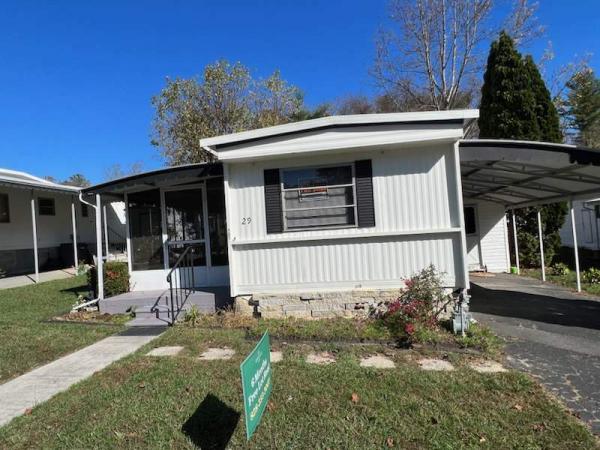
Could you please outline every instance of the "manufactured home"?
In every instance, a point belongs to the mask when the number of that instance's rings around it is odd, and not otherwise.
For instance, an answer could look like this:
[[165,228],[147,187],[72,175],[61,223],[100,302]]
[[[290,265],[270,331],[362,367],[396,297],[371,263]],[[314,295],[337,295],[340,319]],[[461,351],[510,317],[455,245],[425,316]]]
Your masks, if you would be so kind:
[[186,298],[223,292],[236,299],[236,307],[243,311],[257,311],[266,316],[320,317],[352,314],[381,299],[394,298],[407,277],[432,264],[443,274],[445,286],[468,297],[469,271],[508,272],[510,265],[506,214],[510,209],[578,198],[600,190],[600,153],[557,144],[491,140],[463,141],[465,130],[478,116],[478,110],[454,111],[333,116],[205,139],[199,143],[215,162],[173,167],[108,182],[83,190],[99,203],[105,195],[124,200],[126,207],[128,259],[133,293],[101,301],[101,309],[113,310],[118,303],[143,305],[153,299],[148,313],[160,315],[162,305],[173,320]]
[[[59,184],[22,172],[0,168],[0,273],[5,276],[24,274],[38,274],[42,271],[76,266],[81,259],[91,262],[96,238],[94,209],[78,199],[81,188]],[[116,203],[104,205],[107,219],[103,241],[113,243],[105,249],[111,252],[125,243],[124,205]]]

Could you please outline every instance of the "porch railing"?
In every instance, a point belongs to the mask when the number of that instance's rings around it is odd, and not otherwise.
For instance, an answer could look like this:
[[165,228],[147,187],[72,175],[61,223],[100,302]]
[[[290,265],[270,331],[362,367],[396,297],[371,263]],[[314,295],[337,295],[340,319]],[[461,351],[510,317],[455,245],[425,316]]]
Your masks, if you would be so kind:
[[195,283],[194,266],[194,257],[195,245],[188,245],[179,256],[168,274],[166,279],[169,286],[169,311],[170,325],[174,324],[186,301],[189,296],[194,290]]

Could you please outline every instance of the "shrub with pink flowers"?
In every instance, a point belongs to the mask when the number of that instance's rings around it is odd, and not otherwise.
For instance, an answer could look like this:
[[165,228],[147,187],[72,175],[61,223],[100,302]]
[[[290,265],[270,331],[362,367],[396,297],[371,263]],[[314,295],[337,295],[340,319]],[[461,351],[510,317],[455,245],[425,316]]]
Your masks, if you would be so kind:
[[441,311],[452,300],[446,293],[443,286],[441,277],[433,266],[430,266],[405,281],[405,287],[398,299],[387,304],[378,314],[384,324],[399,341],[408,344],[418,341],[419,335],[438,326],[438,316]]

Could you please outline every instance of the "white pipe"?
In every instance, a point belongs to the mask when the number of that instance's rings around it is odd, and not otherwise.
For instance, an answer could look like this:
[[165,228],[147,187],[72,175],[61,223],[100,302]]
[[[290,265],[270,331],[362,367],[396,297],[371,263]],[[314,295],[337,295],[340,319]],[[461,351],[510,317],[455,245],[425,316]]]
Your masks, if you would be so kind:
[[573,203],[571,200],[570,205],[570,214],[571,218],[572,232],[574,247],[576,273],[577,291],[581,293],[581,287],[580,270],[578,248],[577,232],[576,228],[575,215],[574,210]]
[[540,251],[541,265],[542,277],[542,281],[546,282],[545,265],[544,253],[543,238],[542,226],[541,213],[539,208],[537,211],[538,229],[538,231]]
[[35,273],[35,282],[38,283],[39,281],[39,269],[38,246],[37,232],[36,211],[36,205],[35,198],[33,190],[31,192],[31,210],[32,224],[33,242]]
[[108,232],[106,206],[105,204],[102,209],[103,209],[104,223],[104,228],[105,248],[105,253],[108,258],[109,252],[109,245]]
[[73,241],[74,261],[74,267],[77,272],[79,268],[78,261],[77,236],[76,214],[75,203],[73,199],[72,200],[71,206],[72,220]]
[[101,196],[98,194],[96,194],[96,228],[97,260],[96,264],[97,276],[97,281],[98,285],[97,290],[97,295],[98,299],[104,299],[103,272],[102,242],[102,217]]
[[517,230],[516,219],[514,209],[512,211],[511,209],[512,217],[513,237],[514,241],[515,257],[515,261],[517,269],[517,274],[520,274],[520,269],[519,250],[518,245]]

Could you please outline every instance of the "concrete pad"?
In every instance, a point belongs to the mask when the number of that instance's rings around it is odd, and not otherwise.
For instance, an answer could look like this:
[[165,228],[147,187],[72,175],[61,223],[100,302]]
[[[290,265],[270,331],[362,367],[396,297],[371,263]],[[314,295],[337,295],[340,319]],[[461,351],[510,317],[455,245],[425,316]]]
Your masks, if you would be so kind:
[[6,424],[29,409],[49,399],[58,393],[66,390],[72,385],[103,369],[110,364],[134,352],[160,335],[167,328],[162,327],[142,330],[135,333],[126,333],[106,338],[96,343],[56,360],[0,385],[0,426]]
[[270,354],[270,362],[273,363],[277,363],[282,361],[283,359],[283,355],[281,351],[271,351]]
[[[35,274],[26,274],[28,275],[11,276],[0,279],[0,289],[5,289],[37,284],[35,283]],[[76,275],[74,268],[68,268],[66,269],[56,270],[45,272],[39,272],[39,282],[53,281],[54,280],[69,278]]]
[[181,352],[184,348],[181,346],[166,346],[162,347],[158,347],[153,349],[145,355],[148,356],[174,356]]
[[360,367],[370,367],[380,369],[392,369],[396,367],[393,361],[387,357],[382,355],[373,355],[368,357],[360,359]]
[[336,362],[335,356],[329,352],[321,352],[317,353],[309,353],[306,358],[306,362],[310,364],[324,365],[328,365]]
[[421,369],[431,371],[454,371],[454,366],[450,362],[440,359],[426,358],[418,361],[419,365],[420,365]]
[[235,350],[227,347],[221,348],[210,348],[204,352],[200,355],[199,359],[204,360],[228,360],[232,358],[235,354]]
[[480,361],[475,361],[470,363],[469,366],[474,370],[480,373],[496,373],[507,372],[508,370],[499,363],[495,361],[489,361],[484,360]]

